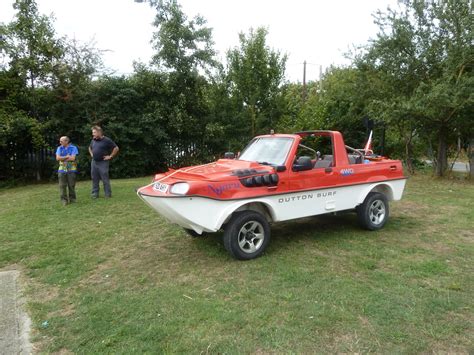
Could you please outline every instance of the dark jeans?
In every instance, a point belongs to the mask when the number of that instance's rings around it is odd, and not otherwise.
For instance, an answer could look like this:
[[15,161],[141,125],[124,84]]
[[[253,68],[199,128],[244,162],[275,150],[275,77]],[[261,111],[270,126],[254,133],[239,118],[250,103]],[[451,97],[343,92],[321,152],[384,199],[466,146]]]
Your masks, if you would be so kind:
[[109,161],[98,161],[92,160],[91,166],[92,188],[91,193],[92,197],[98,197],[100,189],[99,184],[100,180],[102,180],[104,187],[104,191],[105,197],[111,197],[111,187],[109,177]]
[[76,200],[75,183],[76,185],[76,173],[58,173],[59,183],[60,195],[61,201],[70,202],[75,202]]

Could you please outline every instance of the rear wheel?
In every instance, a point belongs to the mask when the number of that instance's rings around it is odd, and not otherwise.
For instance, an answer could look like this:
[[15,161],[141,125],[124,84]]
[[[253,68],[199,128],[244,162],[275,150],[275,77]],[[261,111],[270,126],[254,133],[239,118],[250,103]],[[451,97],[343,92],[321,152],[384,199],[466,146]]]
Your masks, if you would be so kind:
[[375,192],[370,192],[367,196],[363,203],[357,207],[357,211],[359,222],[363,228],[370,230],[377,230],[382,228],[385,224],[389,216],[389,206],[388,201],[385,195],[381,193]]
[[235,214],[228,223],[225,228],[223,239],[225,248],[234,258],[242,260],[247,260],[259,257],[264,252],[270,241],[270,227],[265,217],[260,213],[253,211],[243,211]]

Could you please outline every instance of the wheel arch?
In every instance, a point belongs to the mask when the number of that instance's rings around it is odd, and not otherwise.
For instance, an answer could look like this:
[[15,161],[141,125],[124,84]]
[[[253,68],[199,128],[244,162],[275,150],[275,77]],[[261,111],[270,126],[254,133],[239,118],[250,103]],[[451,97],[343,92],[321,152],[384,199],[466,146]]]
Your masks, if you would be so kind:
[[390,201],[394,200],[394,192],[393,188],[390,183],[384,182],[385,183],[373,184],[364,189],[361,194],[360,194],[357,202],[359,204],[363,203],[368,194],[372,192],[376,192],[381,193],[386,196],[387,200]]
[[276,219],[275,213],[272,207],[268,203],[261,201],[251,201],[249,202],[243,202],[237,205],[234,205],[230,211],[220,218],[218,224],[218,228],[222,228],[222,226],[230,220],[235,213],[242,211],[250,210],[258,212],[262,214],[266,219],[270,223]]

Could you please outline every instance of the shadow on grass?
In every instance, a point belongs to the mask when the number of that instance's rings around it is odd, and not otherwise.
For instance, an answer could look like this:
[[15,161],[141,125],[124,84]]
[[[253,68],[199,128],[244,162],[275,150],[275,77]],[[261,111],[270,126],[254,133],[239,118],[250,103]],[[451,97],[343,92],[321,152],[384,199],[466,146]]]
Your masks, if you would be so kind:
[[[363,229],[359,224],[355,212],[351,211],[337,213],[336,215],[330,214],[309,217],[283,222],[276,223],[271,225],[271,242],[266,253],[272,254],[276,250],[283,248],[290,249],[299,244],[342,244],[351,242],[364,240],[368,238],[374,238],[375,233],[388,234],[396,232],[410,230],[419,224],[419,220],[414,216],[391,216],[389,220],[382,230],[374,232]],[[226,253],[223,243],[223,237],[224,233],[222,230],[216,233],[212,233],[202,237],[193,238],[193,245],[197,247],[200,251],[205,251],[207,255],[219,255]],[[182,232],[183,237],[190,238],[184,232]]]

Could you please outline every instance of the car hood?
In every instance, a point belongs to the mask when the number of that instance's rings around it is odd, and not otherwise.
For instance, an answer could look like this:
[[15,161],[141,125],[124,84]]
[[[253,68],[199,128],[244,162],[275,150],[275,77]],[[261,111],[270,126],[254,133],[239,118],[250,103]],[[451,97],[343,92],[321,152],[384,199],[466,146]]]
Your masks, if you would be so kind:
[[234,180],[241,177],[250,176],[257,174],[262,174],[274,172],[273,166],[263,165],[256,162],[252,162],[240,160],[221,159],[212,163],[202,165],[183,168],[173,171],[167,173],[159,179],[164,181],[168,178],[172,178],[173,180],[192,181],[219,181]]

